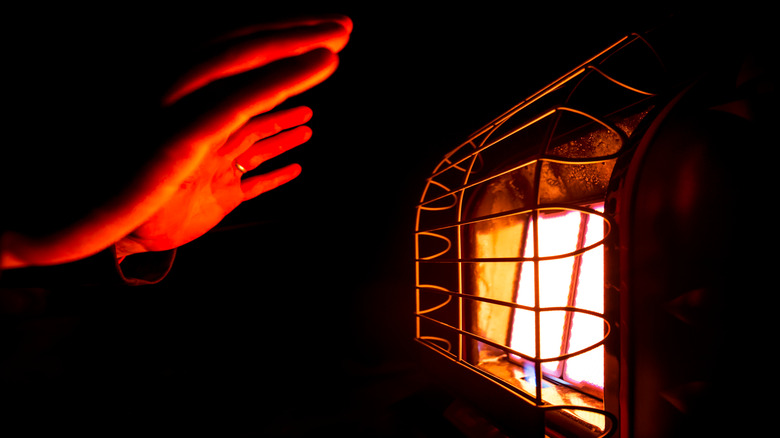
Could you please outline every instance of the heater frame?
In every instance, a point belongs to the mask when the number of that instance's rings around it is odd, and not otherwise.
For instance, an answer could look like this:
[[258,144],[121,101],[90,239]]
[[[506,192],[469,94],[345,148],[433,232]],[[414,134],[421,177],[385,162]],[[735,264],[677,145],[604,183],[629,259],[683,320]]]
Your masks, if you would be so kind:
[[[542,379],[538,379],[536,394],[528,394],[514,385],[472,364],[465,356],[467,339],[475,339],[509,353],[524,355],[506,346],[477,336],[464,327],[465,301],[491,302],[489,298],[477,297],[463,293],[464,264],[475,261],[464,259],[461,228],[468,223],[463,214],[464,192],[478,184],[468,182],[468,178],[480,153],[489,147],[552,116],[568,112],[590,119],[589,123],[611,131],[620,137],[620,146],[617,152],[598,157],[561,159],[543,152],[511,162],[530,163],[555,162],[584,165],[612,160],[619,174],[618,163],[633,151],[637,138],[641,138],[655,114],[657,94],[634,87],[605,73],[599,65],[632,45],[641,45],[647,48],[662,68],[658,55],[642,34],[631,34],[619,40],[497,118],[445,156],[428,179],[418,207],[415,233],[416,287],[416,341],[421,348],[422,363],[438,381],[462,398],[475,404],[480,411],[490,413],[491,420],[509,433],[558,434],[562,436],[611,436],[617,431],[620,417],[620,382],[607,376],[619,375],[621,363],[620,355],[618,298],[609,288],[605,288],[605,307],[603,316],[606,330],[605,338],[577,354],[605,345],[605,375],[604,409],[582,406],[552,405],[544,401],[541,393]],[[636,99],[631,105],[645,105],[635,112],[645,111],[643,119],[630,136],[603,115],[596,116],[565,104],[554,105],[497,139],[489,139],[490,135],[498,132],[502,125],[519,113],[533,109],[549,95],[574,84],[574,89],[591,74],[605,79],[621,89],[635,94]],[[421,281],[421,266],[428,263],[453,263],[457,268],[456,280],[448,279],[438,285]],[[454,223],[437,228],[425,228],[420,219],[429,211],[447,210],[457,205],[458,216]],[[571,409],[596,412],[606,417],[606,429],[601,433],[563,412]],[[420,332],[422,321],[438,323],[457,336],[444,344]],[[610,246],[615,238],[616,224],[604,193],[605,213],[600,215],[606,224],[604,239],[584,250],[600,245]],[[456,324],[449,325],[428,315],[454,302],[457,309]],[[524,211],[513,211],[508,214],[526,213],[536,216],[540,210],[550,208],[583,209],[572,203],[536,203]],[[467,175],[462,185],[451,188],[439,181],[442,174],[455,169]],[[446,249],[427,255],[421,253],[421,238],[427,237],[445,244]],[[432,291],[443,296],[444,302],[430,306],[421,302],[421,291]],[[535,364],[537,376],[541,375],[541,359],[528,357]],[[446,236],[443,230],[453,226],[458,230],[454,236]],[[444,190],[444,194],[431,197],[428,189]],[[540,261],[539,256],[529,259],[520,257],[510,261]],[[568,306],[559,310],[571,312],[584,310]],[[447,258],[454,248],[457,256]],[[551,132],[547,139],[548,145],[552,138]],[[537,321],[537,351],[539,346]],[[502,305],[512,304],[496,301]],[[567,357],[551,358],[561,360]]]
[[[605,213],[614,229],[604,240],[605,265],[604,318],[610,325],[610,334],[603,339],[605,376],[604,406],[609,426],[602,436],[642,437],[720,434],[743,436],[769,429],[769,416],[759,401],[766,389],[761,385],[726,387],[723,376],[725,361],[740,364],[753,353],[766,350],[765,341],[755,333],[770,332],[772,319],[760,311],[775,308],[732,298],[749,293],[770,301],[767,277],[772,271],[766,258],[759,257],[766,227],[756,226],[747,207],[762,205],[769,196],[761,189],[772,185],[769,161],[749,155],[776,140],[777,82],[772,62],[776,52],[765,37],[760,21],[737,22],[741,15],[711,22],[696,16],[666,24],[649,33],[625,37],[492,121],[445,157],[427,180],[417,211],[415,238],[417,344],[421,363],[435,382],[471,405],[509,436],[597,436],[560,412],[568,407],[548,405],[463,359],[464,338],[475,336],[462,328],[462,304],[456,305],[460,324],[445,328],[456,334],[448,349],[420,331],[420,323],[431,319],[429,313],[464,299],[460,254],[451,262],[457,267],[454,281],[444,278],[440,284],[421,282],[421,265],[446,254],[454,246],[460,252],[460,233],[444,241],[449,248],[432,254],[421,252],[420,237],[436,235],[421,220],[433,202],[453,198],[467,186],[445,186],[438,177],[448,168],[468,169],[463,160],[480,152],[478,138],[587,71],[602,74],[597,65],[600,58],[611,54],[630,38],[642,39],[652,34],[654,52],[661,53],[666,72],[652,108],[637,127],[614,165],[605,199]],[[421,301],[421,291],[439,292],[446,301],[432,306]],[[719,346],[724,342],[741,345],[741,351],[729,352]],[[446,191],[432,200],[429,189]],[[734,265],[722,270],[723,259]],[[460,226],[460,216],[449,225]]]
[[[597,434],[582,427],[571,417],[559,412],[572,409],[598,412],[608,418],[605,436],[614,432],[618,417],[617,405],[607,406],[603,409],[580,406],[547,404],[542,397],[542,379],[538,379],[535,396],[528,394],[511,384],[473,365],[466,359],[465,348],[467,337],[519,356],[525,356],[509,347],[475,335],[464,326],[465,300],[491,302],[489,298],[463,294],[464,264],[476,261],[464,259],[461,228],[469,222],[463,216],[463,204],[466,190],[484,182],[469,182],[468,178],[480,154],[493,145],[548,118],[564,113],[572,113],[584,117],[589,123],[610,131],[618,136],[620,145],[618,151],[602,156],[582,158],[572,157],[561,158],[542,153],[525,161],[518,161],[524,165],[531,163],[538,168],[544,163],[587,164],[614,161],[631,149],[631,141],[624,131],[605,118],[564,104],[552,107],[515,128],[499,139],[490,138],[502,125],[522,111],[529,111],[537,102],[571,84],[576,89],[580,82],[592,74],[636,95],[634,104],[645,103],[655,94],[638,89],[610,76],[599,68],[602,63],[634,44],[641,44],[657,57],[649,43],[640,34],[631,34],[621,39],[494,120],[445,157],[429,178],[417,210],[416,239],[417,303],[416,314],[418,343],[437,353],[445,362],[435,361],[434,372],[442,375],[446,368],[457,374],[459,370],[467,369],[490,381],[493,388],[487,398],[482,394],[468,394],[468,400],[480,399],[490,404],[489,412],[501,412],[514,405],[510,418],[521,418],[524,430],[532,422],[543,428],[544,422],[553,422],[559,430],[578,430],[577,434],[596,436]],[[420,266],[427,263],[453,263],[457,268],[457,280],[449,287],[421,283]],[[430,210],[447,210],[457,205],[458,212],[454,236],[447,237],[443,227],[426,229],[421,224],[421,216]],[[444,348],[433,338],[421,333],[421,321],[437,322],[458,335],[457,339]],[[525,211],[512,211],[507,214],[528,213],[538,219],[538,212],[547,209],[563,208],[586,211],[590,214],[598,213],[570,203],[535,203]],[[452,303],[453,298],[458,304],[457,326],[443,323],[427,315]],[[455,169],[466,175],[462,186],[451,189],[437,179],[444,173]],[[433,237],[447,245],[443,251],[430,255],[422,255],[420,240],[426,237]],[[594,349],[615,337],[615,323],[607,318],[606,308],[604,317],[606,332],[603,340],[576,354]],[[421,304],[421,291],[440,293],[445,298],[442,304],[427,307]],[[608,214],[599,214],[606,224],[605,238],[580,252],[605,243],[615,227],[614,220]],[[540,358],[524,357],[535,364],[537,377],[542,374]],[[428,191],[431,187],[444,190],[444,194],[430,198]],[[513,261],[531,261],[535,264],[545,257],[517,258]],[[570,312],[584,310],[568,306],[559,310]],[[455,259],[443,257],[451,253],[454,246],[456,255]],[[605,405],[614,403],[605,391]],[[452,204],[440,205],[449,198],[453,198]],[[512,303],[494,301],[495,304],[508,305]],[[497,407],[494,400],[505,400]],[[609,351],[606,355],[616,355],[616,351]],[[454,362],[455,367],[448,366],[447,361]],[[612,342],[610,350],[617,346]],[[552,132],[546,142],[551,141]],[[552,359],[561,360],[569,356]],[[536,314],[541,311],[537,305]],[[515,168],[502,173],[512,172]],[[535,189],[538,196],[538,184]]]

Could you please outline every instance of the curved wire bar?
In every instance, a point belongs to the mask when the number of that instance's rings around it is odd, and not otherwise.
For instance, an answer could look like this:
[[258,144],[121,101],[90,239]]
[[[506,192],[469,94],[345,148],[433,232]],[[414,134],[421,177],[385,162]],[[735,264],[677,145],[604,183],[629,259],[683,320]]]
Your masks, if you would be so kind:
[[495,262],[529,262],[555,260],[580,255],[603,244],[608,238],[610,233],[614,226],[614,218],[596,210],[583,206],[575,206],[568,204],[557,204],[550,203],[540,207],[528,209],[519,209],[465,221],[425,231],[418,231],[416,235],[428,235],[442,238],[450,242],[446,237],[436,234],[433,231],[465,225],[478,223],[500,218],[509,217],[517,215],[526,215],[536,212],[548,210],[562,210],[577,211],[591,215],[599,216],[606,224],[604,238],[587,246],[562,254],[543,256],[526,256],[506,257],[456,258],[436,259],[449,251],[450,247],[430,257],[418,257],[416,261],[421,262],[448,263],[472,263]]
[[[430,178],[434,177],[451,168],[457,168],[464,170],[458,166],[470,157],[466,156],[454,162],[448,160],[463,147],[469,145],[477,150],[472,153],[477,153],[484,148],[491,146],[485,144],[489,137],[489,133],[493,132],[512,117],[536,102],[585,74],[590,70],[596,71],[615,84],[628,90],[642,95],[651,96],[656,94],[654,93],[638,89],[614,78],[604,73],[596,66],[636,41],[642,42],[654,55],[659,64],[663,67],[663,62],[655,50],[641,34],[633,33],[622,38],[573,69],[568,73],[548,85],[499,116],[480,130],[473,133],[468,140],[449,153],[445,157],[436,167]],[[522,130],[544,118],[550,115],[549,111],[537,117],[513,131],[510,135]],[[481,136],[485,136],[480,145],[475,145],[474,140]],[[501,140],[501,138],[492,142],[491,144]],[[447,166],[441,167],[446,162]]]
[[[435,347],[447,352],[451,352],[452,348],[452,345],[450,341],[444,338],[432,336],[420,336],[419,339],[433,344],[430,344],[435,346]],[[446,347],[441,346],[434,343],[436,342],[440,342],[446,345]]]
[[432,285],[417,285],[418,289],[429,289],[441,292],[445,292],[446,297],[444,301],[437,305],[423,309],[418,309],[417,314],[420,315],[428,313],[433,312],[444,307],[452,301],[453,295],[458,295],[457,293],[453,293],[445,289],[438,286]]
[[576,405],[543,405],[537,407],[545,411],[558,411],[562,410],[577,411],[585,411],[603,415],[609,420],[608,427],[599,435],[594,438],[607,438],[613,436],[617,430],[616,425],[618,421],[617,417],[612,413],[606,410],[586,406]]
[[418,311],[416,315],[421,316],[441,308],[450,302],[453,297],[459,297],[465,299],[503,306],[514,309],[533,311],[537,311],[541,313],[547,312],[560,311],[585,314],[602,319],[605,325],[605,332],[602,339],[582,349],[575,352],[547,358],[537,358],[515,350],[467,331],[463,331],[434,318],[426,316],[429,320],[485,343],[504,351],[508,354],[515,355],[529,361],[542,363],[559,361],[583,354],[597,348],[605,342],[611,331],[611,326],[604,315],[598,312],[571,306],[544,307],[537,310],[536,307],[484,297],[454,292],[431,285],[421,285],[420,288],[428,288],[435,292],[447,295],[448,299],[442,304],[426,309]]
[[595,66],[591,65],[586,68],[594,71],[599,74],[606,79],[621,87],[639,94],[650,96],[654,96],[656,94],[650,92],[644,91],[621,82],[614,78],[608,75]]
[[[553,162],[563,164],[594,164],[617,158],[622,154],[627,143],[627,136],[623,131],[607,120],[576,109],[563,106],[558,106],[511,132],[487,145],[479,148],[457,162],[459,164],[468,159],[472,159],[487,148],[501,141],[519,131],[546,118],[561,112],[571,112],[582,116],[604,127],[619,137],[620,145],[616,152],[605,155],[583,158],[569,158],[559,157],[551,154],[539,153],[533,157],[509,168],[463,185],[455,189],[448,190],[443,194],[426,200],[427,188],[418,206],[420,208],[425,209],[427,205],[449,196],[453,196],[466,190],[489,182],[502,176],[509,174],[527,166],[540,162]],[[449,167],[429,177],[428,182],[434,182],[434,178],[445,170],[449,169]]]
[[432,179],[429,179],[427,183],[423,195],[423,199],[426,195],[430,184],[435,185],[443,189],[447,194],[443,196],[437,197],[436,200],[444,199],[448,196],[452,196],[453,200],[452,204],[448,205],[432,207],[427,205],[421,205],[419,209],[433,211],[438,211],[447,210],[455,206],[458,202],[457,193],[450,190],[447,186]]
[[439,252],[432,255],[426,257],[422,257],[418,255],[418,260],[422,260],[426,261],[430,260],[435,259],[448,252],[449,252],[452,247],[452,241],[445,236],[430,232],[426,232],[418,232],[416,236],[428,236],[437,238],[442,240],[446,242],[446,247]]
[[[418,205],[415,232],[417,309],[415,314],[418,341],[436,351],[448,354],[449,358],[505,386],[501,379],[464,360],[462,351],[465,338],[493,347],[507,356],[513,355],[535,364],[535,374],[541,376],[540,363],[561,361],[578,356],[602,346],[612,334],[612,327],[605,314],[574,306],[540,307],[538,301],[535,307],[509,301],[464,293],[463,264],[475,263],[532,262],[536,268],[539,262],[579,256],[605,244],[615,226],[615,219],[582,203],[539,202],[540,184],[538,179],[544,162],[575,166],[610,162],[620,157],[630,143],[630,133],[618,127],[603,114],[592,114],[569,105],[573,92],[590,77],[601,77],[620,88],[636,94],[638,100],[654,96],[652,92],[629,85],[629,82],[605,73],[604,62],[636,43],[646,45],[663,68],[663,64],[652,46],[640,34],[631,34],[620,39],[537,92],[517,104],[474,133],[463,143],[445,155],[428,178]],[[600,240],[566,253],[541,256],[535,250],[533,256],[501,257],[464,257],[462,249],[462,227],[520,215],[538,218],[540,211],[567,210],[600,217],[604,223],[604,235]],[[580,313],[602,319],[605,328],[602,338],[577,351],[546,358],[530,356],[499,342],[489,339],[463,327],[464,301],[496,305],[512,309],[535,312],[537,320],[535,335],[539,352],[539,316],[546,312]],[[527,166],[535,166],[536,181],[532,187],[536,197],[523,207],[465,219],[462,212],[466,191],[520,170]],[[547,152],[553,141],[553,136],[565,112],[583,117],[582,127],[598,126],[617,137],[616,147],[607,154],[579,157],[567,157]],[[543,122],[547,124],[545,142],[531,145],[525,159],[484,175],[478,173],[485,152],[516,134]],[[552,405],[541,399],[541,379],[536,379],[536,396],[519,388],[519,394],[545,411],[568,410],[582,410],[604,415],[610,422],[601,437],[614,435],[618,419],[613,413],[596,407],[572,405]],[[439,285],[420,282],[421,268],[428,264],[452,264],[457,266],[457,291]],[[434,227],[421,229],[421,217],[432,211],[453,210],[456,219]],[[456,344],[445,338],[423,334],[420,327],[420,321],[427,321],[460,337]],[[558,104],[535,109],[528,120],[515,119],[517,115],[532,112],[527,110],[559,90],[563,95]],[[446,242],[444,250],[436,250],[424,256],[419,255],[423,235]],[[434,312],[457,303],[460,316],[457,323],[448,323],[435,317]],[[462,185],[446,185],[438,181],[451,171],[464,174]],[[420,293],[439,294],[445,298],[421,309]],[[458,233],[454,240],[442,234],[445,230],[449,233]],[[501,130],[511,120],[519,126]],[[438,205],[434,204],[449,197],[451,201]],[[435,187],[443,190],[434,193],[428,189]],[[538,236],[534,230],[534,242],[538,242]]]

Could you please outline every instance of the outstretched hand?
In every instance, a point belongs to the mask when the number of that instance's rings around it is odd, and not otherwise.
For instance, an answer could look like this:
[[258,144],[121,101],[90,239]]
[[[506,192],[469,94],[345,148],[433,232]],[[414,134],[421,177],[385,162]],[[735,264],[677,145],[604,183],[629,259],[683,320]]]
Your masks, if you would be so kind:
[[299,165],[290,165],[263,175],[247,177],[242,174],[259,166],[263,162],[308,140],[312,132],[304,125],[311,116],[311,110],[302,107],[272,112],[281,102],[320,83],[332,74],[338,63],[337,53],[346,45],[353,25],[347,17],[336,16],[304,19],[244,29],[217,41],[221,50],[196,63],[176,81],[160,101],[166,120],[175,121],[175,132],[162,144],[154,159],[141,169],[132,184],[109,203],[98,206],[83,220],[45,239],[35,239],[8,231],[2,237],[2,268],[64,263],[87,257],[116,243],[118,256],[175,248],[202,235],[242,202],[289,181],[300,173]]
[[306,106],[265,114],[251,120],[237,131],[213,154],[208,155],[201,164],[183,182],[170,199],[147,221],[116,244],[118,257],[145,251],[160,251],[175,248],[200,236],[212,228],[241,203],[279,186],[297,177],[301,170],[300,165],[292,164],[261,175],[242,178],[245,172],[253,170],[263,162],[307,141],[311,135],[311,130],[302,124],[307,122],[313,113]]

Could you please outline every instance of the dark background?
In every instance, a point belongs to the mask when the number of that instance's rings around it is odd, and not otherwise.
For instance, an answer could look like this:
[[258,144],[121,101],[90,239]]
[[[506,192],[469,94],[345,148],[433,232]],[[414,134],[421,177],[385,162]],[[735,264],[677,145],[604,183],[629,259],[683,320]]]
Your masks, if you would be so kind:
[[[401,409],[429,385],[418,369],[414,349],[414,212],[426,177],[441,157],[480,127],[626,33],[646,30],[669,13],[642,7],[628,9],[507,6],[484,1],[473,7],[419,8],[413,2],[358,6],[333,2],[308,7],[220,2],[199,6],[98,11],[103,20],[120,20],[147,45],[158,35],[175,48],[228,28],[295,15],[334,11],[352,17],[355,27],[337,72],[323,84],[283,105],[309,105],[314,111],[312,140],[266,166],[271,167],[294,161],[303,165],[303,174],[293,182],[241,206],[211,233],[180,249],[171,274],[159,285],[130,288],[54,291],[45,296],[52,304],[24,320],[15,344],[25,359],[3,372],[22,394],[4,398],[27,415],[15,417],[25,430],[54,429],[115,436],[125,434],[181,434],[207,430],[218,436],[449,436],[422,430],[412,411]],[[80,26],[93,20],[72,18]]]

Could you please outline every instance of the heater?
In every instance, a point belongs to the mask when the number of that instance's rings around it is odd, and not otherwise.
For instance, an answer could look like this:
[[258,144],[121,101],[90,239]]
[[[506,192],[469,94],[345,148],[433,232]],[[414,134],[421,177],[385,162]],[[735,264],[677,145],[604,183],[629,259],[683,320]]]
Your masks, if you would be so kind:
[[424,364],[443,385],[487,417],[503,433],[513,436],[585,436],[664,437],[716,430],[732,422],[712,420],[719,415],[736,416],[738,410],[711,401],[710,395],[722,390],[723,347],[742,331],[744,319],[727,315],[726,307],[741,308],[739,301],[726,304],[724,297],[738,290],[735,263],[723,264],[723,255],[741,253],[736,216],[724,212],[724,199],[738,196],[739,184],[730,183],[742,171],[734,168],[731,151],[761,142],[755,123],[761,95],[756,79],[738,75],[743,59],[736,40],[722,45],[706,32],[674,25],[623,37],[500,116],[444,156],[427,179],[416,213],[416,334]]

